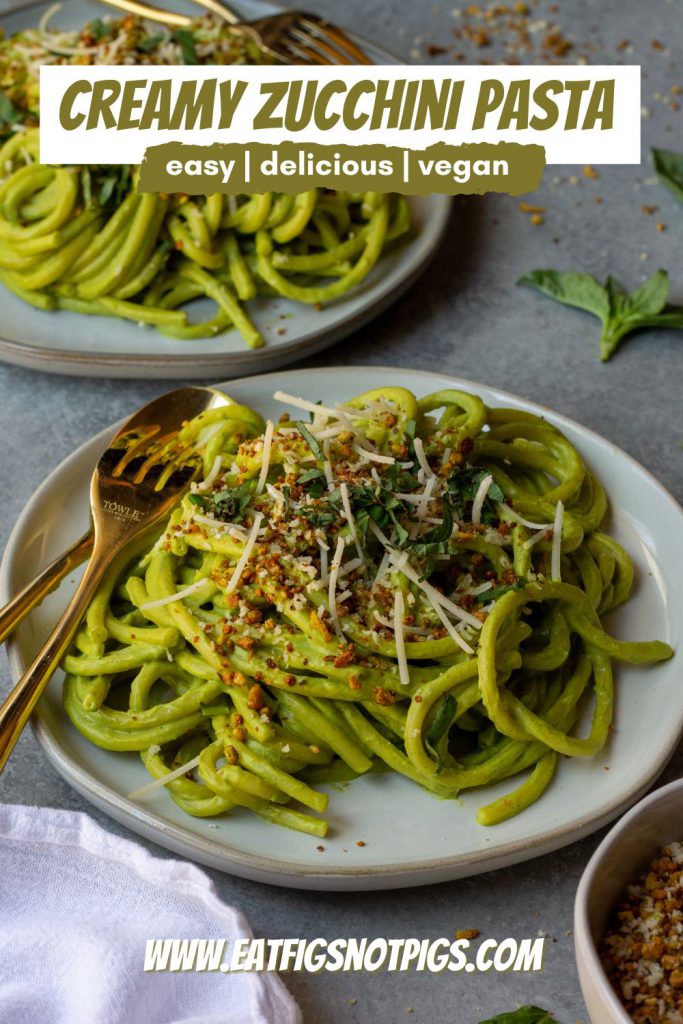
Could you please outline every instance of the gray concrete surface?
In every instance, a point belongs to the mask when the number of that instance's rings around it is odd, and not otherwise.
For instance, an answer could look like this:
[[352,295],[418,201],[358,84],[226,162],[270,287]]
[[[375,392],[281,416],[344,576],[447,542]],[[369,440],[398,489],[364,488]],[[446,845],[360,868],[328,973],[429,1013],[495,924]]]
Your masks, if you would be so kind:
[[[541,402],[588,425],[646,464],[679,499],[683,498],[682,333],[649,331],[629,340],[608,366],[598,363],[596,322],[515,286],[518,274],[535,267],[588,270],[602,277],[611,272],[631,288],[661,265],[671,272],[673,300],[683,303],[683,272],[680,259],[683,208],[654,181],[648,155],[650,144],[683,150],[682,112],[671,108],[683,40],[681,4],[664,0],[599,0],[563,2],[554,15],[543,2],[534,10],[534,19],[554,18],[576,44],[565,60],[584,55],[592,62],[630,61],[643,64],[643,166],[599,169],[599,179],[587,179],[579,168],[550,168],[534,201],[546,207],[545,223],[534,227],[513,198],[492,197],[455,200],[450,234],[427,276],[377,321],[313,361],[311,365],[363,363],[449,371],[500,386]],[[474,879],[422,889],[372,894],[310,894],[273,889],[212,872],[221,895],[245,912],[257,934],[268,936],[441,936],[472,926],[491,937],[549,935],[545,971],[536,975],[289,975],[288,983],[302,1006],[307,1023],[356,1024],[468,1024],[533,1001],[553,1011],[562,1024],[586,1020],[574,964],[571,933],[573,896],[582,869],[601,836],[596,835],[558,853]],[[0,371],[0,475],[3,509],[0,536],[2,543],[31,493],[55,465],[85,439],[163,389],[165,384],[67,379],[2,367]],[[453,39],[452,32],[462,21],[452,12],[455,1],[416,3],[399,0],[348,0],[343,4],[313,0],[309,4],[415,60],[447,62],[455,50],[471,61],[501,59],[496,44],[482,48]],[[0,800],[88,810],[108,828],[124,831],[87,805],[59,779],[29,734],[23,737],[0,783]],[[661,781],[681,775],[683,754],[680,749]],[[449,46],[449,53],[424,57],[424,45],[432,42]],[[10,682],[4,658],[1,667],[3,693]],[[537,60],[540,26],[529,59]],[[658,206],[649,216],[640,208]]]

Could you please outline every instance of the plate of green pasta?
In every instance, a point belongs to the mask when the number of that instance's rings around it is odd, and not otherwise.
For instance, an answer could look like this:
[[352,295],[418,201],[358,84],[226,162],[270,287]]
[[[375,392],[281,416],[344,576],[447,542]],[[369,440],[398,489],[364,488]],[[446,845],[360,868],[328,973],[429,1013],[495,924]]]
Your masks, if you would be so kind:
[[[319,188],[291,196],[273,193],[234,196],[138,195],[136,188],[138,169],[127,166],[49,167],[39,164],[38,79],[40,65],[71,63],[156,65],[182,63],[231,64],[260,63],[263,57],[250,42],[237,40],[226,23],[208,13],[175,32],[132,17],[112,18],[91,0],[68,0],[59,9],[40,3],[0,5],[4,36],[0,35],[0,285],[3,307],[0,359],[48,371],[92,376],[105,368],[109,376],[181,378],[242,375],[276,368],[320,350],[370,320],[412,284],[435,253],[447,227],[451,203],[446,196],[410,197],[372,193],[342,193]],[[256,18],[280,9],[268,0],[249,0],[241,5],[243,16]],[[369,42],[362,43],[371,57],[382,64],[399,62]]]
[[[51,762],[80,793],[121,822],[181,854],[236,874],[288,886],[328,889],[399,887],[471,875],[556,849],[602,826],[640,796],[662,769],[681,735],[683,711],[676,657],[683,604],[681,509],[647,471],[592,432],[527,401],[490,387],[419,371],[365,367],[284,372],[221,385],[233,402],[186,425],[178,443],[197,468],[196,480],[149,548],[105,581],[40,706],[34,729]],[[89,472],[107,441],[107,431],[77,450],[37,491],[14,531],[2,564],[0,600],[5,600],[87,525]],[[71,578],[32,615],[9,647],[13,674],[20,675],[76,585]]]

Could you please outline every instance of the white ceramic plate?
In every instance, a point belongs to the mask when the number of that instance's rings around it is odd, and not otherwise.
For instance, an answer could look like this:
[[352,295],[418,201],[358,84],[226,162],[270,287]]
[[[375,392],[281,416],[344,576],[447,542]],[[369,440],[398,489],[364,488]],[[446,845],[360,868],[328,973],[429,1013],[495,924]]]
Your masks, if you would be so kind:
[[[162,791],[138,805],[125,797],[144,783],[146,773],[137,756],[106,752],[89,744],[70,724],[61,708],[61,679],[54,678],[42,702],[35,727],[38,738],[57,770],[86,798],[129,827],[182,855],[242,876],[293,887],[329,889],[370,889],[424,884],[474,874],[527,859],[566,845],[605,824],[641,795],[665,765],[683,729],[680,656],[656,667],[619,666],[615,728],[607,751],[598,758],[564,760],[552,786],[535,805],[513,820],[487,830],[474,822],[477,807],[514,787],[510,781],[482,792],[468,793],[460,801],[440,802],[402,777],[377,775],[356,780],[344,791],[330,790],[331,833],[319,853],[320,840],[271,826],[245,811],[214,821],[193,819],[182,813]],[[419,396],[450,385],[472,389],[491,405],[508,405],[542,414],[565,431],[606,485],[614,510],[610,530],[629,548],[638,569],[636,598],[613,616],[609,628],[618,636],[636,639],[661,638],[679,647],[683,606],[683,511],[647,471],[613,445],[575,423],[521,399],[481,385],[414,370],[358,367],[293,371],[242,380],[228,386],[229,394],[270,417],[283,411],[270,397],[277,388],[329,403],[387,383],[407,386]],[[87,523],[88,485],[91,469],[111,432],[105,432],[82,446],[45,481],[26,507],[10,539],[0,573],[0,600],[4,601],[77,536]],[[17,678],[62,610],[75,582],[71,579],[44,603],[20,629],[10,647],[11,668]]]
[[[349,295],[320,310],[282,299],[258,298],[247,306],[266,343],[261,349],[249,350],[235,330],[211,338],[182,342],[165,337],[150,327],[116,319],[34,309],[0,286],[1,317],[0,360],[43,371],[88,376],[106,373],[111,377],[185,379],[223,375],[232,378],[275,369],[314,354],[352,332],[377,315],[413,283],[435,253],[446,230],[450,209],[450,197],[436,195],[410,198],[416,231],[413,237],[384,255],[367,279]],[[36,25],[48,3],[18,3],[14,0],[0,0],[0,24],[7,33]],[[86,21],[114,11],[88,0],[66,0],[53,22],[61,28],[77,28]],[[282,9],[270,0],[240,0],[236,6],[246,19],[260,17]],[[368,41],[358,40],[377,63],[400,64],[399,60]],[[193,319],[211,315],[209,299],[194,303]],[[186,4],[183,11],[198,12]]]

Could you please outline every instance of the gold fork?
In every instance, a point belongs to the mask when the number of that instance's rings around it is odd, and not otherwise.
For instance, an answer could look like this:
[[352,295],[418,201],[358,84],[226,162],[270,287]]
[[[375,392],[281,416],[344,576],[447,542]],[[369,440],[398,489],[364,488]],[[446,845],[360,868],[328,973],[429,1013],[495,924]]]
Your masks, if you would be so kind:
[[[193,0],[200,6],[216,14],[230,24],[235,34],[250,38],[262,51],[280,62],[289,64],[310,63],[325,65],[369,64],[373,63],[359,46],[340,28],[326,19],[314,14],[300,11],[288,11],[246,22],[218,0]],[[142,17],[175,27],[183,27],[191,24],[192,18],[153,6],[141,0],[102,0],[108,5]]]
[[98,462],[90,486],[92,529],[64,555],[57,559],[28,587],[0,612],[0,627],[3,637],[73,568],[93,552],[76,591],[59,621],[33,662],[0,707],[0,772],[4,766],[19,736],[46,686],[68,648],[89,603],[106,572],[116,560],[127,561],[146,543],[199,472],[201,465],[200,459],[186,460],[184,452],[174,451],[173,442],[185,422],[205,411],[231,403],[229,398],[209,388],[184,387],[156,399],[138,411],[121,427]]

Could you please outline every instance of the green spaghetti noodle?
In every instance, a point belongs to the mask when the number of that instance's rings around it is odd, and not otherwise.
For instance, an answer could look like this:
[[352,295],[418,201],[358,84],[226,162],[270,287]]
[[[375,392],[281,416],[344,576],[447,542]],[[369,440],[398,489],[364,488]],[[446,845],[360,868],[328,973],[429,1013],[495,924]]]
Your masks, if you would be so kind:
[[[178,444],[203,458],[204,480],[180,502],[156,545],[119,577],[110,575],[94,599],[66,662],[65,707],[74,725],[94,744],[113,751],[138,751],[154,781],[134,797],[165,785],[174,801],[191,815],[209,816],[244,806],[269,821],[321,837],[328,797],[315,786],[378,771],[400,773],[443,799],[521,775],[517,789],[479,809],[478,822],[493,826],[536,802],[552,781],[560,755],[591,757],[604,747],[613,714],[613,661],[643,664],[672,656],[666,643],[618,641],[603,632],[601,617],[630,597],[634,566],[625,550],[600,528],[608,505],[603,488],[565,436],[544,419],[513,409],[488,409],[476,395],[448,389],[419,400],[402,388],[386,387],[331,408],[293,396],[275,395],[306,419],[264,423],[256,413],[234,404],[188,423]],[[591,717],[586,736],[578,734],[584,715]]]
[[[358,286],[370,273],[387,247],[410,230],[410,210],[406,198],[369,192],[354,194],[315,189],[293,196],[273,193],[233,196],[203,196],[138,194],[136,171],[126,167],[55,167],[39,164],[37,71],[41,63],[178,63],[187,56],[188,38],[201,50],[194,63],[258,62],[259,54],[243,52],[226,25],[207,15],[184,32],[185,51],[165,29],[155,36],[145,35],[144,23],[133,17],[84,27],[82,33],[22,33],[0,43],[0,96],[12,112],[11,130],[0,127],[0,231],[0,282],[24,301],[42,310],[65,309],[80,313],[122,318],[153,326],[171,338],[187,340],[210,337],[235,328],[251,349],[263,345],[263,338],[244,307],[257,296],[279,296],[316,307],[334,301]],[[209,298],[216,309],[206,320],[191,323],[185,306],[200,298]]]

